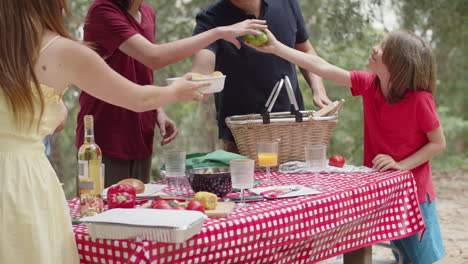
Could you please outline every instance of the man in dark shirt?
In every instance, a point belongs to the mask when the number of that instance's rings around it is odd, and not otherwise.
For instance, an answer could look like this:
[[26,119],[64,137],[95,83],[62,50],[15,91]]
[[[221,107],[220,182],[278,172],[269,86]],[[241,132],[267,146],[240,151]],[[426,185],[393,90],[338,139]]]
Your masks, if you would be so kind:
[[[232,134],[224,121],[227,116],[259,113],[266,102],[275,84],[284,74],[289,77],[297,99],[300,109],[304,109],[303,99],[299,88],[295,65],[274,55],[262,53],[244,44],[238,49],[225,40],[218,40],[196,54],[193,62],[192,71],[207,74],[215,70],[220,71],[226,75],[225,87],[223,91],[214,95],[218,121],[219,137],[223,140],[224,150],[238,153]],[[309,37],[300,7],[296,0],[220,0],[197,14],[194,34],[198,34],[215,27],[235,23],[250,18],[256,18],[266,20],[270,31],[276,36],[278,40],[287,45],[303,52],[315,54],[315,50],[308,40]],[[314,104],[320,108],[332,102],[327,97],[321,78],[301,68],[302,73],[312,90],[314,97]],[[283,88],[272,111],[289,111],[290,105],[286,91]]]

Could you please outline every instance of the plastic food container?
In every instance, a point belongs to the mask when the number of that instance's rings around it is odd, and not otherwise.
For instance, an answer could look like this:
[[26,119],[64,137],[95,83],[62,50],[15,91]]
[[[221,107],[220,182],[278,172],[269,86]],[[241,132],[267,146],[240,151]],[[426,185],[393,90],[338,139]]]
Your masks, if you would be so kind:
[[81,222],[87,224],[89,234],[94,239],[127,239],[148,240],[169,243],[182,243],[199,233],[207,216],[199,211],[183,210],[136,209],[122,209],[118,208],[109,210],[97,215],[80,219]]
[[[200,93],[208,94],[215,93],[222,91],[224,89],[224,85],[226,76],[222,74],[222,76],[207,77],[203,78],[194,79],[192,80],[196,82],[207,81],[211,83],[210,85],[201,89],[200,88]],[[167,84],[169,85],[176,80],[180,78],[181,77],[176,77],[178,78],[170,78],[166,79]]]

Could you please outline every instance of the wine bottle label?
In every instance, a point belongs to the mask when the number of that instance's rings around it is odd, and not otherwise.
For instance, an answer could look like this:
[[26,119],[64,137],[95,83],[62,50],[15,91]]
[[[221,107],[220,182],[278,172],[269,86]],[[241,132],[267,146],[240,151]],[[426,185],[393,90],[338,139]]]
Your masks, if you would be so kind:
[[88,165],[88,161],[84,160],[78,160],[78,175],[80,179],[89,179],[89,172]]
[[94,188],[94,183],[92,181],[86,182],[79,182],[79,186],[80,190],[93,190]]

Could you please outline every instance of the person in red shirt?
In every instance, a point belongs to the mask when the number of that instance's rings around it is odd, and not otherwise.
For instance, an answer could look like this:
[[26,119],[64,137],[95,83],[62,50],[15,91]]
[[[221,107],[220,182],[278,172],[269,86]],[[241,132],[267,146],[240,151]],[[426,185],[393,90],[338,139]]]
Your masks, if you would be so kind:
[[[202,34],[168,43],[159,45],[155,44],[155,13],[152,7],[141,0],[96,0],[91,5],[88,12],[84,29],[84,40],[92,45],[100,56],[104,58],[110,67],[132,82],[142,85],[153,84],[153,71],[186,58],[218,39],[224,39],[229,41],[239,48],[240,44],[235,38],[248,33],[259,34],[254,28],[266,28],[265,21],[250,19],[233,25],[215,28]],[[94,129],[96,142],[102,150],[105,167],[105,186],[107,187],[126,178],[136,178],[148,183],[150,176],[155,122],[158,126],[162,137],[161,146],[170,142],[177,136],[177,129],[175,123],[167,116],[162,108],[155,110],[139,113],[105,102],[83,91],[79,100],[81,108],[77,117],[76,140],[76,147],[82,146],[84,129],[83,116],[93,114],[95,122]]]
[[413,174],[417,187],[417,192],[427,228],[421,242],[418,241],[418,234],[391,242],[403,252],[404,258],[403,263],[425,264],[434,262],[444,257],[444,251],[435,206],[435,193],[429,161],[444,150],[446,144],[433,96],[436,90],[435,58],[429,44],[412,32],[405,30],[398,30],[390,32],[383,41],[373,48],[366,67],[373,73],[358,71],[347,71],[329,63],[316,55],[306,54],[288,47],[276,40],[270,31],[266,30],[270,40],[264,47],[253,47],[265,52],[273,53],[302,67],[322,77],[351,88],[352,96],[362,96],[364,116],[364,165],[380,171],[395,170],[410,170]]

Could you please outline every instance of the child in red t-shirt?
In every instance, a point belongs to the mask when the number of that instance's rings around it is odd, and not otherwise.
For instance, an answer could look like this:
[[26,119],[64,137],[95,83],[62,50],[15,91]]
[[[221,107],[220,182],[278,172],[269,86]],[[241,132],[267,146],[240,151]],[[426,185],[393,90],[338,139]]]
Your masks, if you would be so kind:
[[262,51],[275,54],[298,65],[322,77],[351,88],[352,96],[362,96],[364,116],[364,165],[380,171],[392,170],[411,170],[416,181],[418,194],[427,229],[421,243],[415,235],[391,242],[404,253],[404,263],[432,263],[442,258],[444,254],[435,205],[435,193],[429,161],[445,149],[445,139],[436,110],[433,95],[436,89],[435,60],[430,45],[410,31],[399,30],[389,33],[384,40],[373,48],[366,67],[373,73],[358,71],[347,71],[331,64],[319,57],[289,48],[280,42],[268,30],[269,41],[266,45],[259,47],[250,46]]

